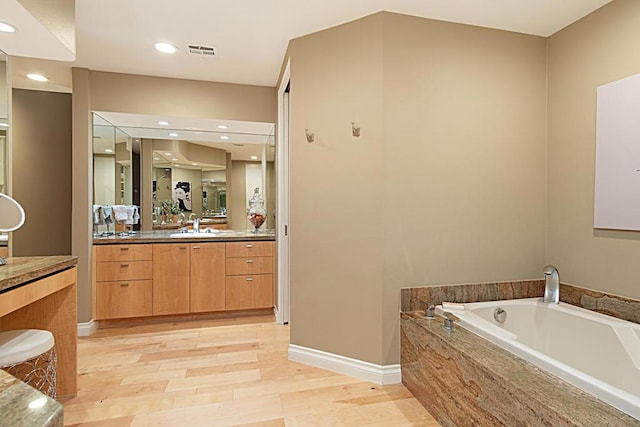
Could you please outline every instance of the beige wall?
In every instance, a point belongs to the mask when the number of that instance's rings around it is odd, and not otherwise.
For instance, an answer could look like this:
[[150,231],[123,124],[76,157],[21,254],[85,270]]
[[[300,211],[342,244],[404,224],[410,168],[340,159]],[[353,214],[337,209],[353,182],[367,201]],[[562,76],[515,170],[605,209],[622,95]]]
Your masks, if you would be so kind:
[[[290,42],[292,91],[291,98],[291,343],[385,365],[399,362],[399,287],[456,282],[537,278],[544,263],[546,48],[544,38],[391,14],[383,13]],[[357,139],[351,136],[351,121],[361,126],[362,136]],[[304,128],[315,133],[317,141],[308,145],[304,139]]]
[[103,111],[236,120],[268,122],[275,123],[277,115],[275,88],[132,75],[92,71],[85,69],[73,68],[73,134],[74,170],[73,183],[74,193],[72,253],[78,256],[78,320],[83,323],[92,319],[91,268],[91,232],[90,217],[92,172],[91,161],[91,111]]
[[[388,217],[379,201],[383,180],[382,106],[383,102],[382,37],[383,15],[377,14],[351,23],[290,41],[289,52],[291,56],[290,197],[290,292],[291,343],[379,364],[382,359],[382,236]],[[363,135],[357,139],[351,136],[351,121],[359,122]],[[304,130],[315,133],[315,143],[307,143]]]
[[26,216],[25,224],[18,230],[13,233],[13,256],[63,255],[71,253],[71,210],[72,202],[71,181],[72,177],[71,160],[71,94],[13,89],[12,121],[13,119],[13,196],[24,207]]
[[640,268],[637,261],[640,254],[640,236],[639,232],[594,230],[593,226],[596,106],[596,87],[640,72],[640,54],[638,48],[640,37],[640,3],[636,0],[617,0],[549,38],[548,45],[549,82],[548,177],[549,181],[548,214],[548,246],[547,261],[558,266],[562,281],[639,299],[640,289],[637,285]]
[[248,222],[246,213],[247,205],[247,201],[245,198],[246,176],[246,162],[238,161],[231,161],[231,169],[227,168],[227,180],[231,179],[233,183],[233,191],[230,191],[229,182],[227,182],[227,197],[228,211],[233,214],[227,218],[228,228],[238,230],[246,230]]

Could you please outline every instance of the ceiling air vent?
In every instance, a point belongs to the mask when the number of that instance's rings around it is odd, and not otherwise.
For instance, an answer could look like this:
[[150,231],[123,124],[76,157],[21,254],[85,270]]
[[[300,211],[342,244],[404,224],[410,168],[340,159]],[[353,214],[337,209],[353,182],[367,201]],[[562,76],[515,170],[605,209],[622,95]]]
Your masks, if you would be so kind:
[[218,56],[217,49],[214,47],[195,44],[188,44],[188,49],[190,54],[200,56],[206,58],[214,58]]

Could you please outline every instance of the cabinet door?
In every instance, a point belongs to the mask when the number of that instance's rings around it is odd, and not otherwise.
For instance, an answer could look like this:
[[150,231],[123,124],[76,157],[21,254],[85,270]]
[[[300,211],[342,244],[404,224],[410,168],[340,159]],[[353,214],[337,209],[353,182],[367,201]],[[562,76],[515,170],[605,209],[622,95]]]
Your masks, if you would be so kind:
[[153,315],[180,314],[189,312],[190,289],[190,252],[188,243],[182,243],[178,244],[153,244]]
[[254,309],[259,308],[269,308],[273,306],[272,302],[273,296],[273,278],[272,274],[258,274],[260,275],[230,276],[226,276],[226,310]]
[[191,254],[190,289],[190,312],[197,312],[220,311],[225,310],[225,243],[194,243],[190,245]]
[[149,316],[152,314],[152,280],[137,280],[134,281],[98,282],[96,289],[96,319],[100,320]]

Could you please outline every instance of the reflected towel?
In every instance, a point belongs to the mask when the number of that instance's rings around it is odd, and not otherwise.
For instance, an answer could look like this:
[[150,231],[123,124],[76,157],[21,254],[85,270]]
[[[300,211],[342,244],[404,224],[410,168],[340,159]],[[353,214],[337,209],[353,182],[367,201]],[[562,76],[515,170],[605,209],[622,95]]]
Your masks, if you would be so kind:
[[126,221],[128,217],[127,214],[127,207],[124,205],[112,205],[113,215],[115,221]]
[[134,205],[128,205],[130,206],[126,206],[126,210],[127,218],[125,223],[129,225],[137,224],[139,218],[138,211],[138,207]]
[[112,223],[113,221],[112,209],[110,205],[103,205],[102,208],[104,216],[104,222],[107,223]]
[[105,222],[103,207],[100,205],[93,205],[93,224],[96,225],[100,225],[104,224],[104,220]]

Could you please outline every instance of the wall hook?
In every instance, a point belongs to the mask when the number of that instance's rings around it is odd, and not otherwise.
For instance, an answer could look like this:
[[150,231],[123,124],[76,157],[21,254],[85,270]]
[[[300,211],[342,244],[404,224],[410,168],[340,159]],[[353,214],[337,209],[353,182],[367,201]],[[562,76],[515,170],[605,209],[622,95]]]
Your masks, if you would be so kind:
[[352,135],[355,137],[360,137],[361,129],[358,125],[357,127],[355,122],[352,122]]
[[311,143],[315,141],[315,134],[313,133],[309,133],[309,130],[307,129],[305,129],[306,139],[308,143]]

